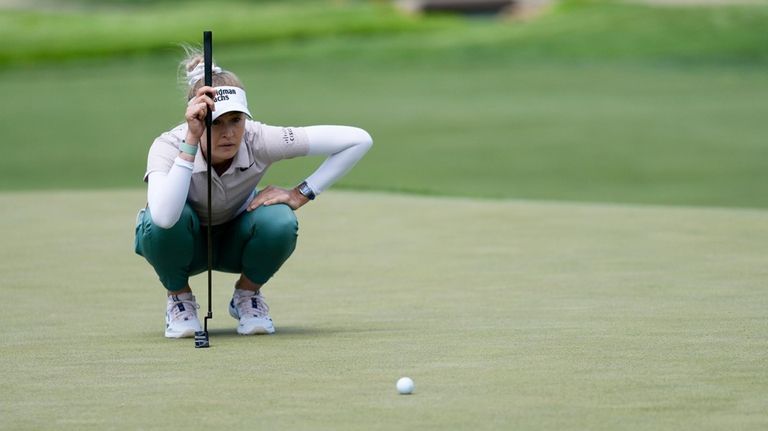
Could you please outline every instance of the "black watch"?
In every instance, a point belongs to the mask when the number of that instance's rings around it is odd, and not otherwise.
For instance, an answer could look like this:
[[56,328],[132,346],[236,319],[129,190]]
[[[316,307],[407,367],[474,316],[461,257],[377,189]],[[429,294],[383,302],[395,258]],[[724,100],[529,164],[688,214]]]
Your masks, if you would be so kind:
[[306,182],[302,182],[298,187],[298,191],[304,196],[310,200],[314,200],[316,196],[312,189],[308,186]]

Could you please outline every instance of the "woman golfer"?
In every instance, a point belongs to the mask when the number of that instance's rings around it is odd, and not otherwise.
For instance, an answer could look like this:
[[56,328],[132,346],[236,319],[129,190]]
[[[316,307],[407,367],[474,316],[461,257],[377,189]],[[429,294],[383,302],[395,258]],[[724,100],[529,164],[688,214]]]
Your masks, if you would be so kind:
[[[188,283],[189,277],[207,271],[207,224],[212,225],[213,269],[239,275],[229,307],[230,314],[239,321],[237,332],[244,335],[273,333],[275,329],[261,289],[293,252],[297,241],[298,224],[294,211],[306,204],[344,175],[359,161],[372,145],[372,137],[362,129],[344,126],[275,127],[252,120],[243,84],[233,73],[213,66],[212,87],[203,86],[203,55],[191,51],[181,65],[189,86],[185,122],[155,139],[150,149],[144,179],[148,184],[148,206],[139,213],[136,229],[136,252],[151,264],[168,294],[165,335],[169,338],[189,337],[202,330],[197,315],[198,306]],[[269,185],[257,191],[257,186],[271,164],[280,160],[306,155],[326,155],[326,160],[293,190]],[[208,148],[212,148],[212,220],[207,219],[207,160]],[[212,110],[212,143],[205,142],[205,118],[207,110]]]

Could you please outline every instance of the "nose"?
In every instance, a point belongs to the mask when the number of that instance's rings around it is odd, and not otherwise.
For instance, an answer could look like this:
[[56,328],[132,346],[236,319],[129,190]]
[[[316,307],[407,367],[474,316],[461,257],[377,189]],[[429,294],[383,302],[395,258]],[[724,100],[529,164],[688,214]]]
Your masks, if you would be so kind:
[[234,131],[234,128],[230,126],[228,126],[224,125],[226,126],[222,128],[222,137],[227,137],[227,138],[232,136]]

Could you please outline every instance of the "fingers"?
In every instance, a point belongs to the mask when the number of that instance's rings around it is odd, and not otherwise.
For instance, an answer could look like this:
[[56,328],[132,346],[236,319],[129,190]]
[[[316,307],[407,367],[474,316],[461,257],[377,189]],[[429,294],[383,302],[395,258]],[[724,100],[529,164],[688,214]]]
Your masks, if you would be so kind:
[[189,120],[196,120],[203,121],[207,112],[207,104],[203,102],[198,102],[200,103],[189,104],[187,110],[185,117]]
[[[189,100],[188,104],[188,108],[190,107],[203,108],[203,109],[207,108],[211,110],[212,113],[215,109],[215,104],[212,98],[207,95],[201,95]],[[205,115],[205,111],[203,111],[203,116]]]
[[189,100],[185,115],[190,131],[194,135],[201,136],[205,127],[204,123],[207,112],[209,111],[213,112],[215,105],[213,97],[216,91],[210,86],[203,86],[196,91],[196,96]]
[[203,102],[207,104],[208,109],[212,112],[215,110],[215,104],[214,100],[215,94],[215,88],[208,86],[204,86],[197,90],[196,94],[198,99]]
[[261,191],[247,207],[247,211],[252,211],[263,205],[268,206],[281,203],[285,203],[290,205],[290,194],[287,190],[271,186],[269,186]]
[[266,202],[270,198],[266,195],[271,191],[272,186],[268,186],[268,187],[261,191],[257,195],[251,202],[247,207],[247,211],[252,211],[254,210]]
[[213,87],[209,86],[201,86],[196,92],[196,97],[198,97],[206,95],[210,97],[211,98],[213,98],[215,94],[215,90]]
[[246,210],[250,212],[254,210],[260,206],[264,203],[264,199],[256,198],[249,204]]
[[[202,118],[204,118],[206,113],[205,108],[209,109],[212,113],[215,109],[215,103],[213,99],[215,94],[214,88],[209,86],[203,86],[196,91],[196,95],[188,101],[188,107],[194,107],[196,113],[199,113],[202,108]],[[201,118],[197,114],[196,118]]]

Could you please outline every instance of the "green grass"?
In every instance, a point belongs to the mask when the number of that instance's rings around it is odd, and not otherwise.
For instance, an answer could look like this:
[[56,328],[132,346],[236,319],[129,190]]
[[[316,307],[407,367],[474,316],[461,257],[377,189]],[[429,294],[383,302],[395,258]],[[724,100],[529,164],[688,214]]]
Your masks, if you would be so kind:
[[[300,7],[268,2],[238,5],[239,19],[265,24],[217,28],[217,17],[210,18],[217,35],[217,61],[240,74],[247,86],[255,118],[271,124],[356,124],[369,130],[377,143],[361,165],[337,185],[342,188],[485,197],[749,207],[768,207],[768,148],[765,144],[768,88],[764,67],[768,44],[761,29],[768,21],[767,7],[656,8],[608,3],[570,2],[529,24],[486,20],[418,19],[398,15],[384,7],[358,2],[337,6],[312,1]],[[154,137],[182,120],[183,101],[174,76],[180,51],[171,49],[174,43],[197,41],[201,26],[186,25],[200,14],[200,3],[172,9],[166,2],[121,9],[67,9],[57,12],[2,12],[9,24],[16,13],[27,14],[37,23],[31,27],[0,26],[11,40],[3,49],[29,53],[26,60],[17,57],[0,72],[0,91],[13,101],[2,118],[4,138],[0,144],[0,190],[141,187],[147,148]],[[282,185],[295,185],[321,162],[315,158],[276,165],[267,180]],[[165,43],[160,53],[115,58],[77,58],[150,51]],[[167,33],[146,31],[168,20]],[[38,62],[47,58],[70,58],[64,63]],[[83,19],[94,19],[92,27],[78,24]]]
[[565,56],[576,60],[617,59],[628,60],[661,58],[682,62],[720,61],[726,63],[758,63],[768,61],[768,35],[758,30],[768,19],[768,4],[745,6],[692,8],[688,7],[651,7],[640,4],[633,5],[623,1],[612,1],[578,0],[561,2],[560,10],[546,19],[533,24],[530,29],[521,32],[518,47],[535,53],[544,52]]
[[[768,215],[765,211],[695,209],[430,198],[368,193],[331,193],[299,211],[301,229],[299,249],[265,290],[278,330],[274,336],[239,337],[225,309],[234,276],[215,276],[211,350],[195,350],[191,340],[172,341],[162,338],[164,297],[151,267],[131,253],[133,214],[145,202],[142,190],[129,191],[1,193],[4,221],[0,228],[0,273],[4,274],[0,349],[4,374],[0,401],[1,429],[225,429],[256,423],[260,429],[590,429],[595,430],[764,429],[768,425],[767,368],[764,355],[768,326],[765,258],[768,241]],[[397,396],[393,384],[403,374],[415,378],[416,390],[413,396]],[[205,276],[193,278],[192,287],[204,298]]]
[[[570,1],[533,22],[410,18],[366,2],[322,3],[248,2],[210,12],[198,3],[181,7],[168,1],[87,0],[53,11],[0,11],[0,93],[7,95],[0,121],[0,207],[0,272],[3,276],[0,429],[222,429],[249,426],[264,429],[585,429],[596,430],[765,429],[768,425],[766,256],[768,252],[768,137],[767,7],[652,8],[607,2]],[[244,78],[255,117],[270,124],[354,124],[371,131],[376,144],[362,162],[332,190],[298,212],[301,228],[298,250],[265,289],[279,333],[268,337],[238,337],[225,308],[235,276],[215,273],[211,349],[195,350],[191,340],[172,341],[162,338],[164,293],[149,265],[132,252],[134,214],[146,201],[142,177],[147,149],[153,138],[181,120],[185,101],[174,79],[179,42],[197,42],[204,27],[215,30],[217,61]],[[306,158],[275,165],[266,181],[293,186],[322,161]],[[397,396],[394,381],[405,374],[416,379],[415,395]],[[205,276],[192,279],[192,287],[204,298]],[[409,196],[381,191],[466,197]],[[237,26],[222,25],[233,9]]]
[[[566,66],[556,62],[488,62],[472,65],[448,58],[402,67],[402,63],[366,58],[313,57],[316,50],[328,49],[325,41],[292,46],[294,56],[282,59],[283,46],[261,51],[243,47],[219,50],[220,63],[239,72],[249,89],[255,118],[271,124],[356,124],[369,130],[375,138],[374,149],[338,187],[471,196],[760,207],[768,207],[768,149],[766,145],[768,106],[768,80],[761,69],[725,67],[666,67],[603,63]],[[183,98],[174,81],[175,58],[162,56],[122,61],[105,61],[5,71],[0,80],[0,93],[18,94],[23,83],[25,97],[14,97],[13,118],[4,117],[0,182],[1,189],[141,187],[147,149],[154,137],[182,120]],[[295,185],[321,162],[311,158],[275,166],[268,180],[283,185]]]

